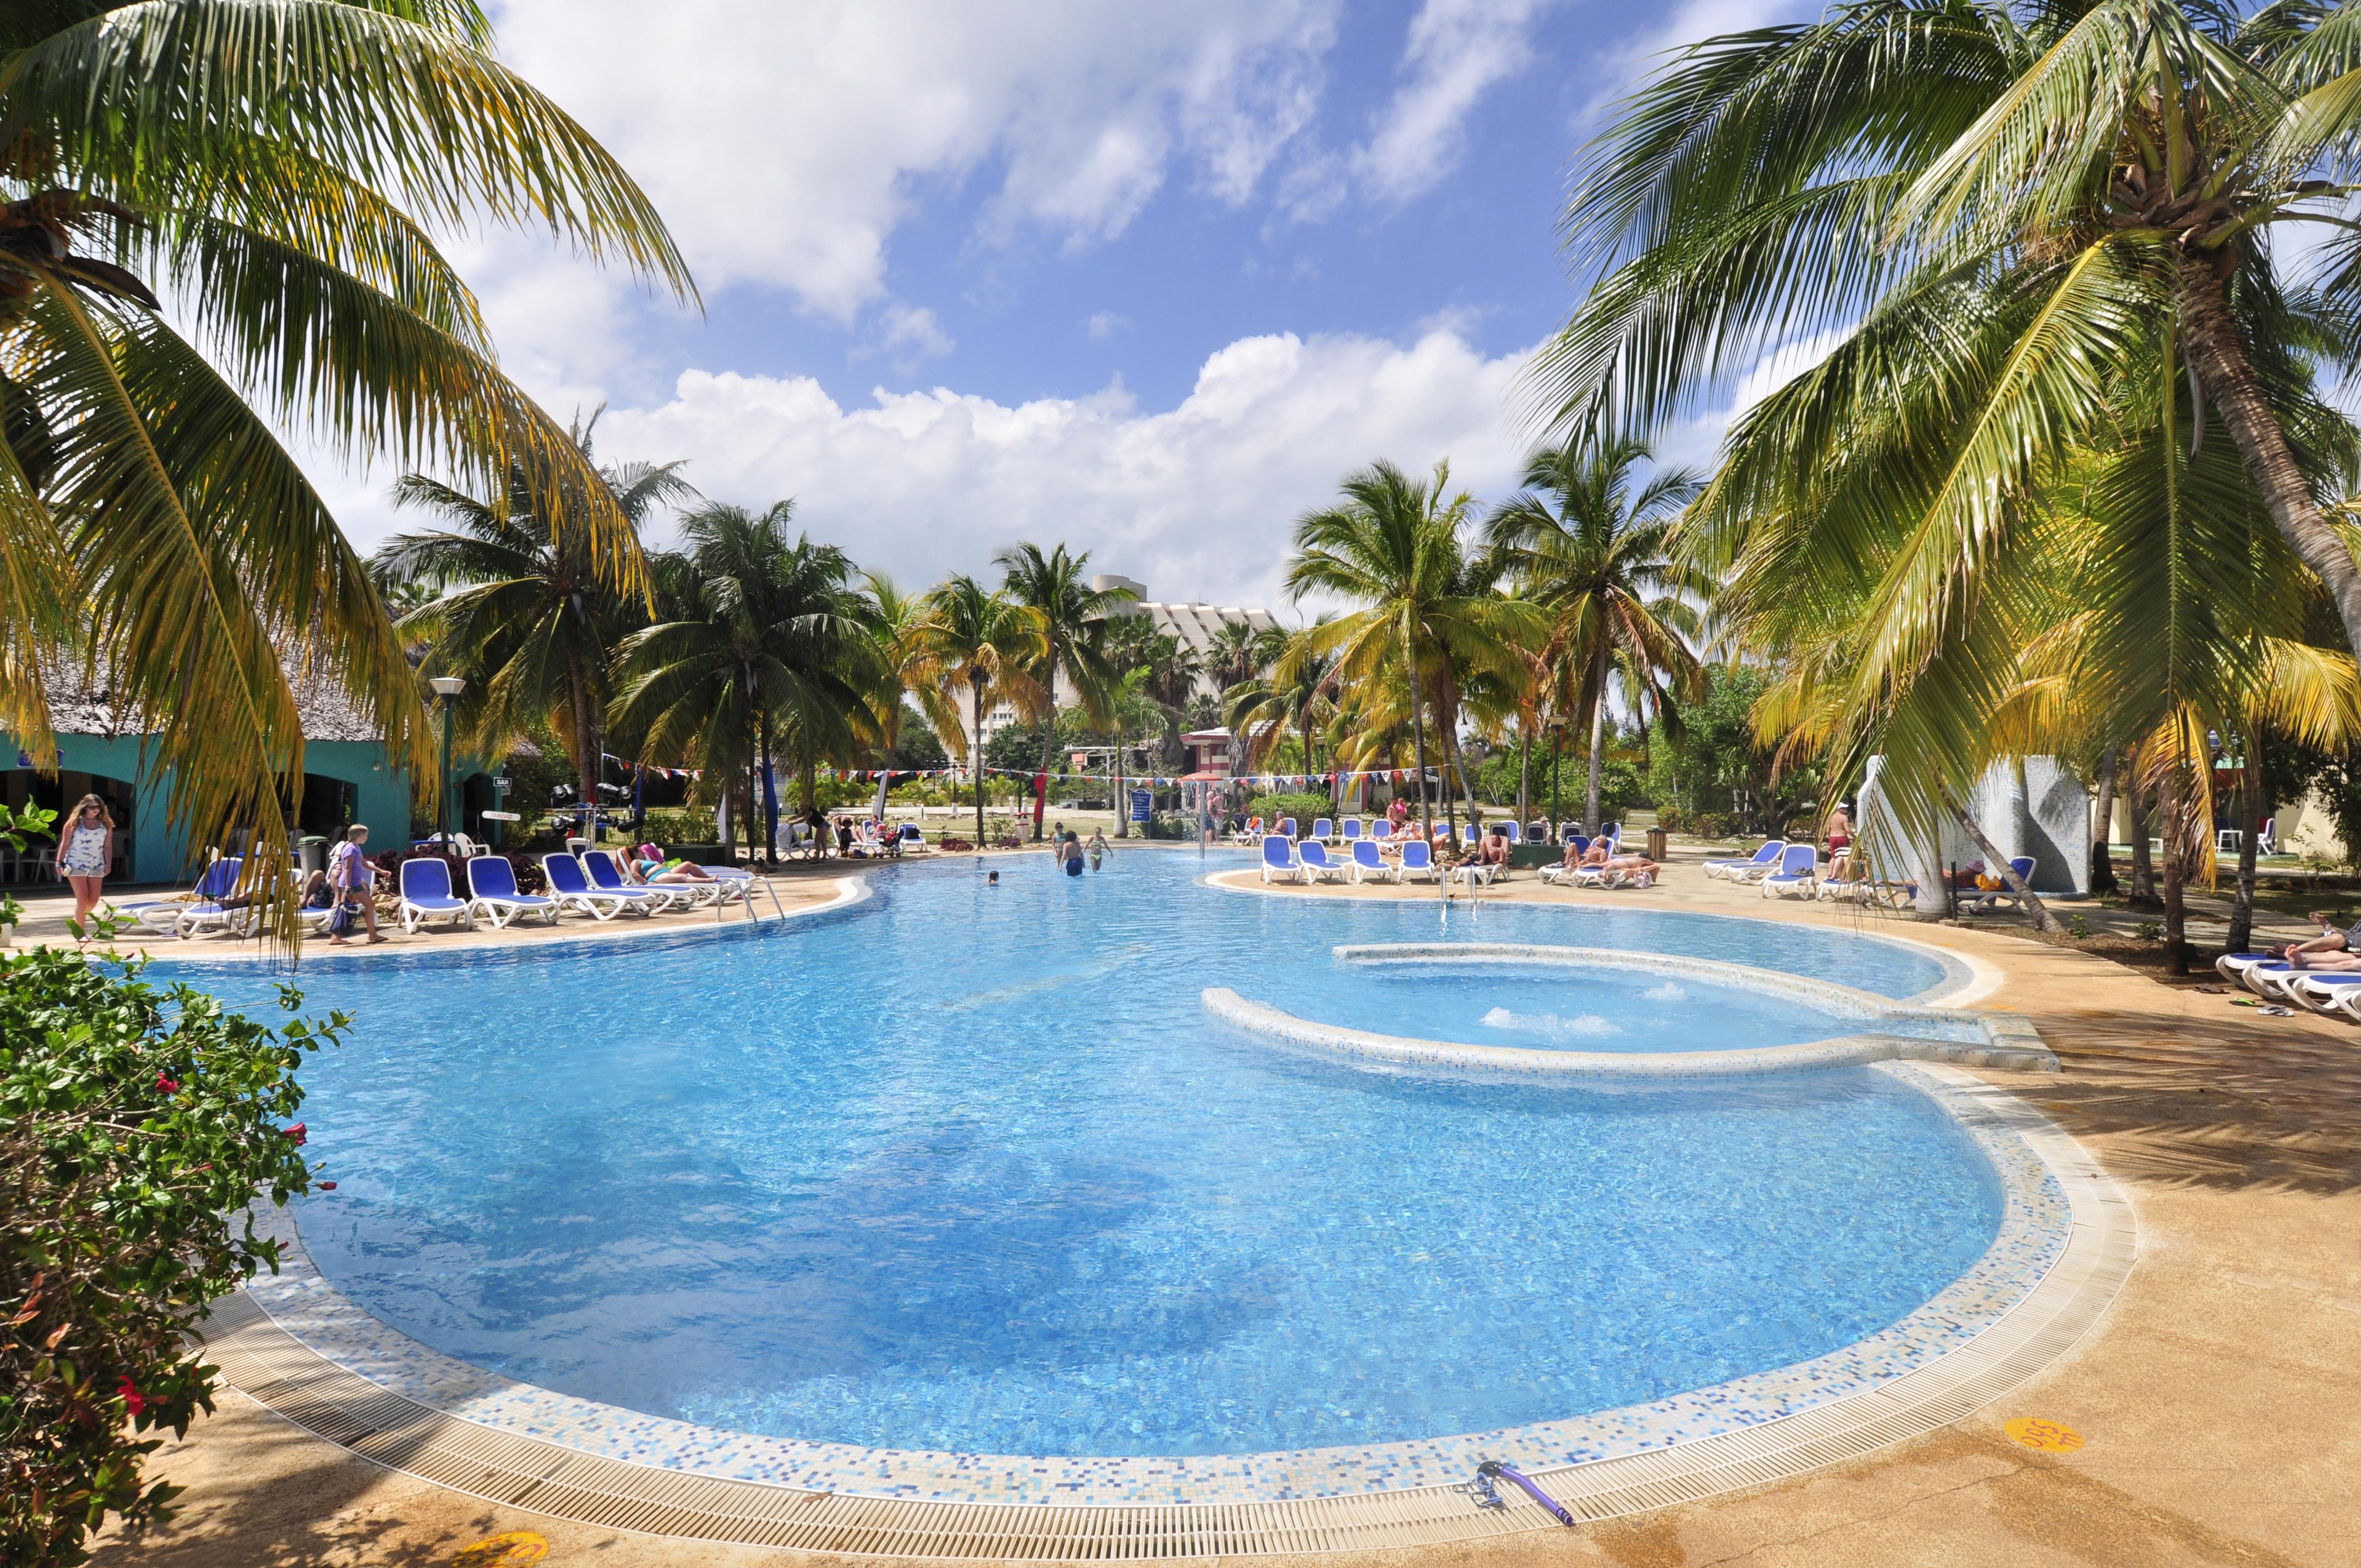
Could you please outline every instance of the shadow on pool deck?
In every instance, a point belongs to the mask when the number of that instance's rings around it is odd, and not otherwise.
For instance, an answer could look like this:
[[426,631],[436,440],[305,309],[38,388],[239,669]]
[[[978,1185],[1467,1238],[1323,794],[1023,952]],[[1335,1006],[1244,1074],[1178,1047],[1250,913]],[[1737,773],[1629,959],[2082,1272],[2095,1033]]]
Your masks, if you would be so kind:
[[[1897,931],[2004,967],[2006,981],[1988,1003],[2033,1015],[2064,1063],[2059,1075],[1991,1075],[2061,1122],[2114,1174],[2139,1214],[2141,1259],[2107,1316],[2073,1351],[1995,1403],[1927,1436],[1781,1484],[1576,1531],[1554,1530],[1433,1549],[1325,1554],[1334,1568],[1506,1568],[1524,1564],[1619,1564],[1628,1568],[1915,1568],[1917,1564],[2142,1567],[2361,1563],[2361,1029],[2306,1016],[2263,1020],[2219,995],[2169,989],[2091,956],[1973,930],[1905,927]],[[97,1556],[104,1568],[290,1568],[295,1564],[448,1564],[467,1542],[501,1530],[534,1530],[549,1540],[548,1568],[750,1568],[861,1561],[620,1533],[499,1507],[378,1468],[302,1431],[232,1391],[216,1415],[158,1454],[152,1471],[190,1486],[183,1522],[144,1541],[107,1541]],[[1837,911],[1771,905],[1701,880],[1664,889],[1658,905],[1838,924]],[[2057,1420],[2084,1434],[2087,1446],[2070,1454],[2030,1453],[2005,1440],[2001,1422],[2021,1415]]]

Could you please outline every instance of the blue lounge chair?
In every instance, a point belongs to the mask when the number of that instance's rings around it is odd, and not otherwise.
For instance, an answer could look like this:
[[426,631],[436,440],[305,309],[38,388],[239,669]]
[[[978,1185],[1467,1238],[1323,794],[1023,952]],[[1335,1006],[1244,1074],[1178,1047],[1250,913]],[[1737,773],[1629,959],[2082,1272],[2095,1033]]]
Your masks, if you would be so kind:
[[925,854],[933,852],[933,848],[925,839],[922,830],[916,822],[902,824],[899,833],[900,847],[905,853]]
[[1406,837],[1402,847],[1397,880],[1406,879],[1409,875],[1416,874],[1426,880],[1433,881],[1435,870],[1430,848],[1424,840],[1412,836]]
[[438,857],[408,860],[400,863],[398,915],[405,934],[413,934],[427,921],[439,920],[470,929],[473,924],[469,905],[453,895],[447,863]]
[[222,857],[206,867],[192,887],[192,897],[138,901],[131,904],[111,904],[107,906],[115,916],[130,919],[141,928],[161,935],[179,934],[182,916],[198,907],[214,906],[235,890],[243,863],[241,857]]
[[1381,818],[1371,826],[1368,836],[1373,839],[1379,842],[1389,841],[1394,836],[1394,828],[1389,820]]
[[2279,986],[2279,995],[2317,1013],[2345,1018],[2355,1017],[2344,999],[2354,986],[2361,984],[2361,972],[2345,971],[2303,971],[2288,977]]
[[[1961,913],[1988,913],[1998,909],[2004,901],[2014,907],[2023,908],[2022,901],[2004,881],[2000,888],[1982,893],[1971,902],[1960,905]],[[2016,875],[2029,886],[2036,862],[2032,856],[2011,857],[2008,863]]]
[[1342,822],[1342,840],[1348,844],[1356,842],[1364,838],[1364,826],[1362,818],[1356,817],[1349,817]]
[[1329,861],[1325,851],[1325,846],[1318,837],[1305,839],[1299,847],[1299,855],[1308,881],[1345,880],[1349,869],[1344,862]]
[[1546,821],[1537,819],[1525,825],[1524,833],[1526,842],[1546,844],[1552,841],[1549,825]]
[[1599,826],[1598,835],[1620,842],[1620,823],[1605,822]]
[[1267,885],[1275,880],[1304,881],[1308,874],[1302,862],[1297,859],[1293,840],[1287,834],[1270,834],[1263,838],[1261,872],[1263,883]]
[[645,912],[645,902],[591,886],[580,861],[571,854],[551,853],[541,858],[551,897],[562,909],[577,908],[600,921],[610,919],[623,908],[637,907]]
[[1504,824],[1505,834],[1509,841],[1512,846],[1520,844],[1523,841],[1523,832],[1521,825],[1516,821],[1510,820]]
[[1298,838],[1297,822],[1290,817],[1280,819],[1276,831],[1291,841]]
[[1336,837],[1333,820],[1327,817],[1314,818],[1311,836],[1312,839],[1325,843]]
[[683,888],[676,894],[673,886],[643,888],[631,884],[622,875],[609,851],[593,850],[578,857],[594,891],[632,898],[643,911],[652,915],[676,907],[686,907],[700,901],[694,893]]
[[1353,880],[1356,883],[1372,880],[1400,883],[1401,879],[1400,867],[1385,860],[1374,839],[1357,839],[1351,842]]
[[1461,833],[1462,843],[1466,847],[1472,848],[1478,844],[1480,838],[1480,829],[1477,824],[1471,822],[1462,825]]
[[1704,872],[1708,878],[1729,880],[1743,883],[1752,881],[1768,874],[1778,865],[1786,848],[1785,841],[1774,839],[1766,841],[1751,858],[1741,860],[1726,859],[1711,860],[1704,862]]
[[1761,883],[1763,896],[1796,896],[1814,898],[1817,888],[1817,850],[1812,844],[1790,844],[1783,852],[1778,870],[1763,877]]
[[519,889],[511,863],[502,855],[485,855],[473,858],[465,862],[472,913],[481,913],[496,928],[502,928],[511,920],[535,914],[543,915],[550,925],[555,925],[560,909],[555,900],[544,896],[524,894]]
[[1587,844],[1587,836],[1581,835],[1581,823],[1568,821],[1559,824],[1558,843],[1564,844],[1571,842],[1581,837]]

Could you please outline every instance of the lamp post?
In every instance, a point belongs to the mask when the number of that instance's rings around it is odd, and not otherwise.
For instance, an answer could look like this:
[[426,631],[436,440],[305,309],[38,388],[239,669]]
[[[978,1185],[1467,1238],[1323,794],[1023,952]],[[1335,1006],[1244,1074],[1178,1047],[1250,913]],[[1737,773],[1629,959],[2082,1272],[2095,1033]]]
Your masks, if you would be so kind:
[[431,677],[429,684],[441,699],[443,726],[441,807],[439,824],[441,843],[445,853],[450,853],[454,843],[453,828],[455,784],[452,778],[452,710],[456,698],[464,692],[467,683],[463,678],[453,676]]

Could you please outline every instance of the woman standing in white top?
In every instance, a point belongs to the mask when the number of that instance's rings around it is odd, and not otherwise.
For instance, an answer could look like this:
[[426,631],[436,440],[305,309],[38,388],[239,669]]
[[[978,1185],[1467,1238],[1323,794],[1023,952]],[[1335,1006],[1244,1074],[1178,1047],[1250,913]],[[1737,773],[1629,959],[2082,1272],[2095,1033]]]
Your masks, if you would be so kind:
[[56,866],[58,874],[69,883],[75,895],[74,922],[86,927],[102,897],[102,883],[112,862],[113,821],[104,801],[94,794],[85,795],[60,833]]

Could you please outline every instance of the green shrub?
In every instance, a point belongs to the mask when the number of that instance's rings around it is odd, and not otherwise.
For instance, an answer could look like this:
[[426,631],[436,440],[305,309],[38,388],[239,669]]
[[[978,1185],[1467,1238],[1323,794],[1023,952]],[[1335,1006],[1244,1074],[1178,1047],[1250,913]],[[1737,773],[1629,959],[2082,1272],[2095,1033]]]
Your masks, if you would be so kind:
[[[85,1562],[84,1540],[112,1514],[136,1525],[165,1519],[177,1487],[142,1482],[142,1461],[161,1441],[137,1434],[184,1430],[209,1400],[215,1373],[185,1343],[211,1302],[278,1259],[275,1245],[254,1234],[247,1205],[264,1195],[276,1205],[311,1188],[302,1123],[289,1124],[303,1096],[292,1076],[304,1053],[340,1038],[348,1019],[293,1020],[276,1027],[225,1012],[214,999],[182,984],[161,990],[139,981],[140,961],[89,963],[73,952],[43,949],[0,960],[0,1563],[51,1568]],[[292,1012],[301,995],[282,986],[281,1005]]]
[[1333,800],[1325,793],[1268,793],[1250,799],[1245,808],[1245,817],[1260,816],[1268,827],[1273,825],[1288,817],[1295,817],[1300,834],[1308,834],[1314,820],[1322,817],[1334,817],[1337,814]]

